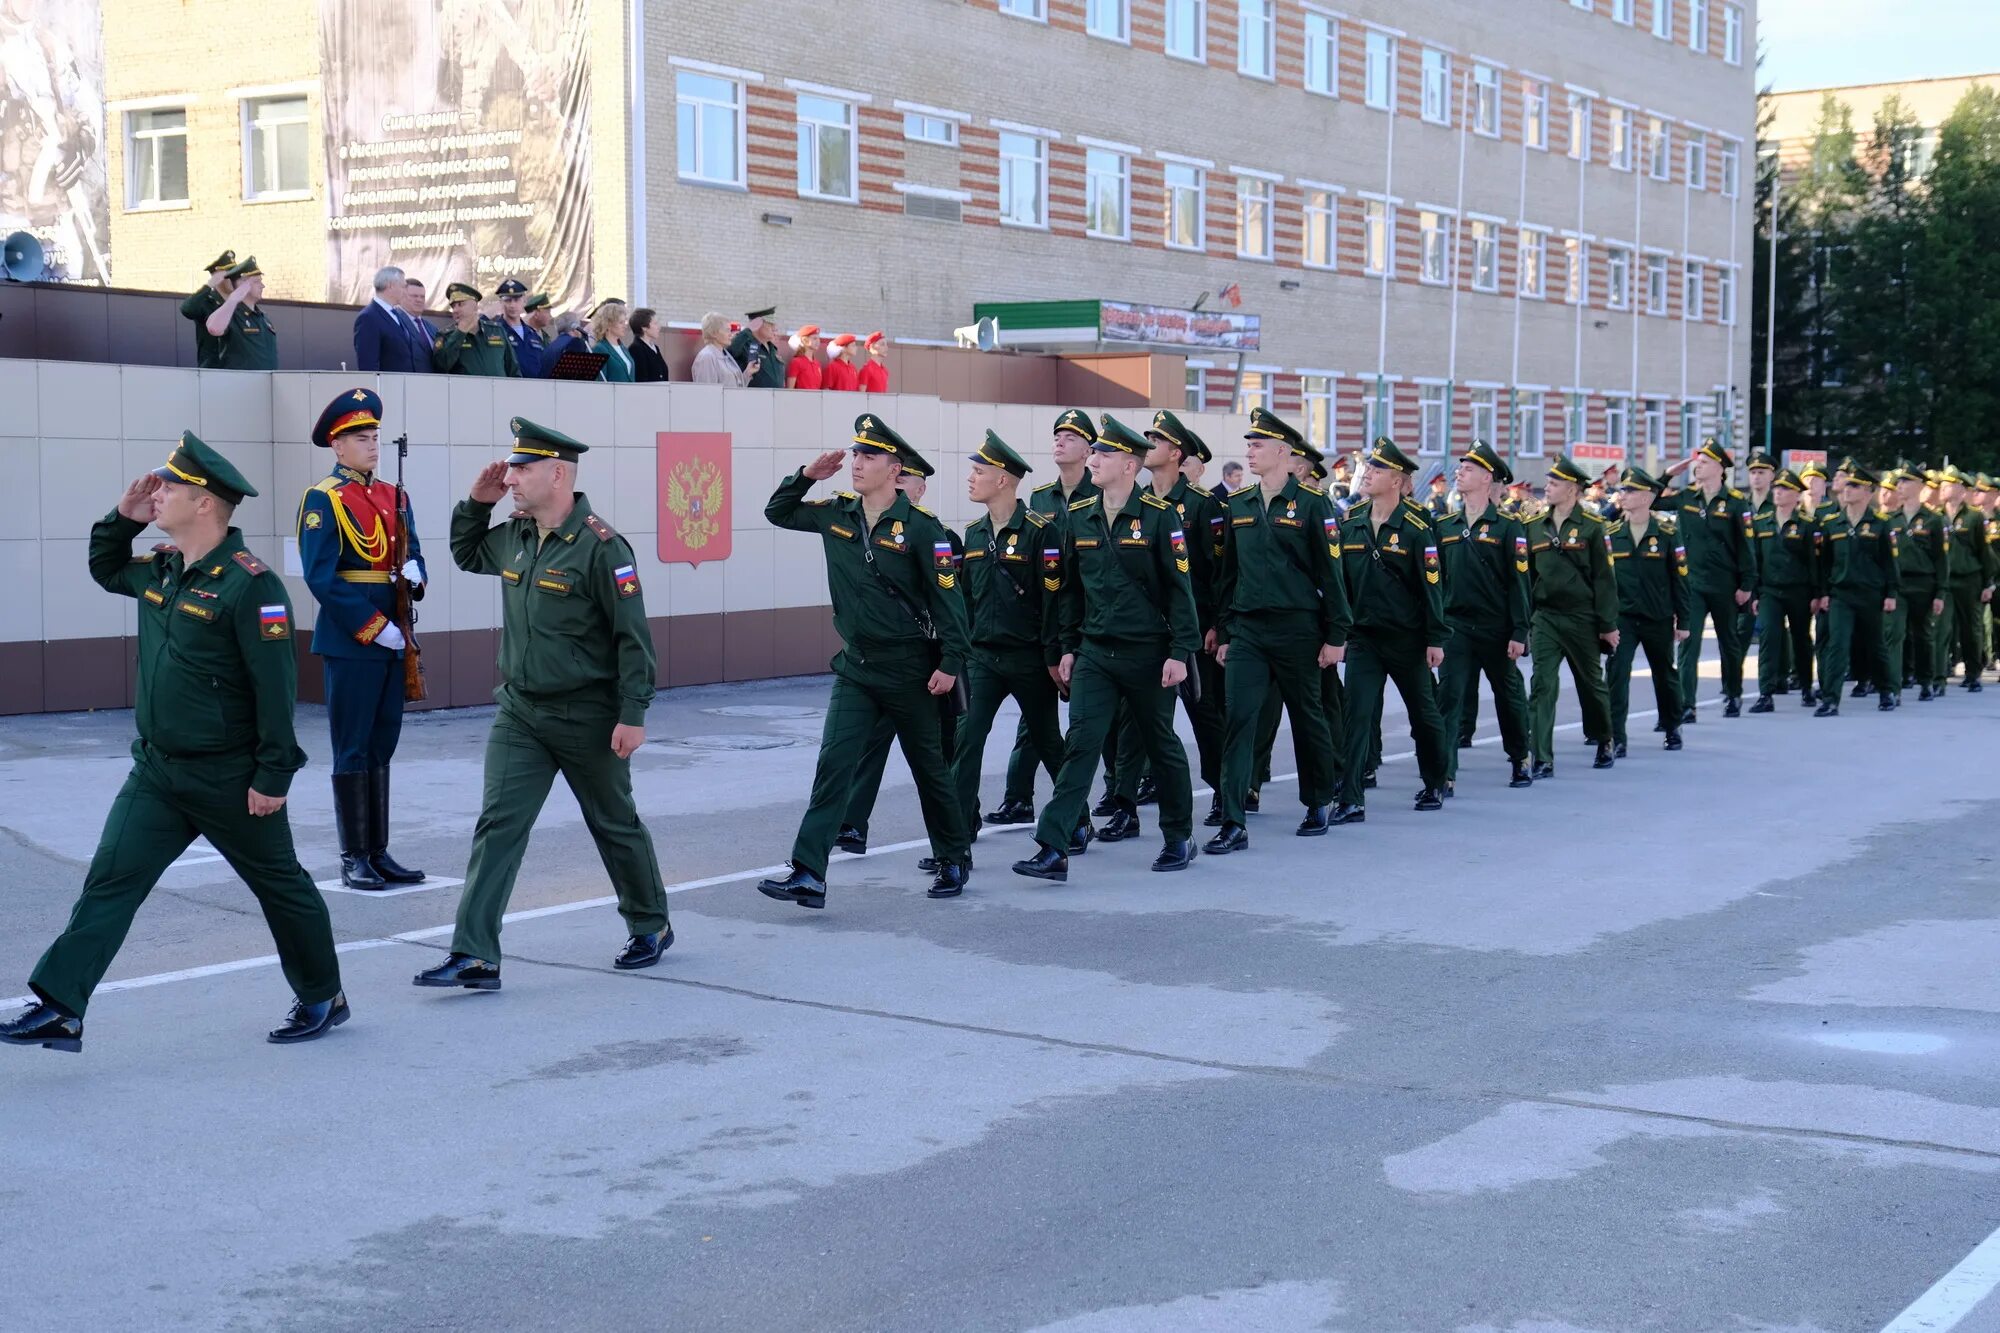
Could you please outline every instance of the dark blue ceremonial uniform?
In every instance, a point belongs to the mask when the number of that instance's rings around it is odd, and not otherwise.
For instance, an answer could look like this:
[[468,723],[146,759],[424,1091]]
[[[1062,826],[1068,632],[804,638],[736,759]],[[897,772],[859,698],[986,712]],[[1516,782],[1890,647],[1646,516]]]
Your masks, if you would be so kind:
[[513,347],[521,378],[541,378],[546,376],[549,363],[544,363],[549,348],[538,332],[524,322],[517,328],[503,320],[499,323]]

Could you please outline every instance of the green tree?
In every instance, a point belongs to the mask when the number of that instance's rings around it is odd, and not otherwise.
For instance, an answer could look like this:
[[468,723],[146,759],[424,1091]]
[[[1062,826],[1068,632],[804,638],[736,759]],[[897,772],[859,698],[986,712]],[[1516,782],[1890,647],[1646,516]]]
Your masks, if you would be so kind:
[[1991,470],[2000,463],[2000,448],[1996,448],[1995,413],[2000,410],[2000,92],[1981,86],[1967,93],[1939,129],[1932,166],[1924,182],[1925,202],[1920,291],[1933,392],[1929,424],[1935,451],[1964,467]]
[[1882,103],[1860,163],[1869,181],[1867,197],[1850,230],[1845,275],[1838,281],[1844,314],[1843,340],[1854,370],[1853,423],[1860,437],[1857,451],[1866,460],[1883,464],[1923,455],[1930,435],[1934,388],[1932,372],[1933,331],[1926,321],[1923,291],[1934,278],[1924,249],[1925,199],[1912,169],[1912,150],[1922,133],[1914,114],[1893,94]]

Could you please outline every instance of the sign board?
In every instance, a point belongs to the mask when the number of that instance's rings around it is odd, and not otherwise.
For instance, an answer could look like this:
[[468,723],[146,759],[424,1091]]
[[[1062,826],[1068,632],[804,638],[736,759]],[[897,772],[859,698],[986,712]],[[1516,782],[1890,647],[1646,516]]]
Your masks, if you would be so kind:
[[1228,312],[1187,310],[1103,300],[1100,304],[1100,334],[1103,341],[1190,347],[1226,351],[1254,351],[1260,348],[1260,315]]
[[1570,446],[1568,453],[1572,460],[1592,473],[1600,473],[1607,469],[1623,468],[1626,458],[1626,451],[1623,445],[1600,443],[1579,443]]
[[1827,465],[1829,457],[1827,450],[1805,450],[1793,449],[1784,451],[1783,455],[1785,467],[1797,472],[1810,463],[1818,463],[1823,468]]
[[731,552],[730,499],[731,477],[731,434],[724,432],[659,432],[656,438],[657,556],[662,563],[688,563],[696,566],[705,561],[726,559]]

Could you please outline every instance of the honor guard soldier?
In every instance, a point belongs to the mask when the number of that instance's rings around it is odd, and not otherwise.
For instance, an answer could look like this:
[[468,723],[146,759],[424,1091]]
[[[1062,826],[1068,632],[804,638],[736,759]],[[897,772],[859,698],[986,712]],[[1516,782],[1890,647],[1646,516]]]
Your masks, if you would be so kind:
[[1818,579],[1821,540],[1817,523],[1804,510],[1805,481],[1791,469],[1780,471],[1772,485],[1772,509],[1754,519],[1758,576],[1759,697],[1749,710],[1755,714],[1775,711],[1774,697],[1794,678],[1801,684],[1801,706],[1813,706],[1813,607]]
[[501,318],[499,322],[513,352],[519,376],[525,378],[541,378],[544,374],[542,359],[546,346],[538,332],[527,320],[529,295],[527,286],[514,277],[502,280],[495,290],[501,305]]
[[207,330],[207,320],[222,304],[234,287],[228,272],[236,263],[234,250],[226,250],[205,268],[208,277],[205,283],[182,301],[179,307],[181,315],[195,324],[196,368],[217,368],[220,364],[221,340]]
[[1141,461],[1151,448],[1145,439],[1106,413],[1100,420],[1089,466],[1099,493],[1074,501],[1061,525],[1057,555],[1043,557],[1044,571],[1058,582],[1059,673],[1071,689],[1070,723],[1062,769],[1036,828],[1037,854],[1013,864],[1015,874],[1059,882],[1067,880],[1068,853],[1104,743],[1121,704],[1132,712],[1157,784],[1163,848],[1150,867],[1161,872],[1184,870],[1195,854],[1190,777],[1186,755],[1173,724],[1174,696],[1199,645],[1185,534],[1173,506],[1136,483]]
[[[498,576],[502,601],[497,707],[485,750],[483,794],[449,957],[412,979],[417,986],[493,990],[501,988],[499,931],[535,821],[559,772],[579,806],[613,888],[630,937],[613,966],[625,971],[655,965],[674,940],[652,837],[634,807],[630,757],[645,741],[644,722],[656,683],[656,658],[632,550],[573,485],[580,456],[589,446],[518,416],[509,423],[516,442],[508,458],[485,465],[452,515],[450,538],[454,562],[467,573]],[[516,514],[500,525],[490,525],[493,506],[510,492]]]
[[[405,704],[405,630],[393,622],[396,578],[408,582],[413,602],[423,596],[427,575],[407,498],[378,474],[382,401],[371,389],[355,388],[329,402],[312,430],[312,443],[333,452],[332,473],[305,491],[294,523],[305,580],[318,605],[311,650],[322,658],[333,753],[332,779],[344,886],[364,891],[423,881],[424,872],[403,867],[388,852],[390,794],[389,769],[399,738]],[[408,540],[408,558],[399,566],[393,557],[401,532]]]
[[1667,477],[1691,466],[1694,484],[1666,493],[1655,508],[1676,514],[1678,535],[1689,556],[1690,578],[1689,637],[1681,643],[1679,658],[1684,723],[1695,723],[1704,621],[1712,621],[1718,641],[1726,717],[1739,717],[1745,647],[1737,635],[1738,609],[1750,601],[1757,583],[1751,534],[1752,515],[1746,495],[1726,485],[1726,473],[1733,465],[1732,455],[1712,437],[1706,437],[1693,457],[1669,467]]
[[1886,518],[1874,508],[1877,478],[1851,458],[1842,467],[1841,508],[1821,520],[1822,542],[1818,586],[1820,607],[1828,612],[1828,632],[1821,648],[1821,700],[1814,717],[1836,716],[1839,712],[1842,685],[1851,666],[1863,684],[1871,683],[1880,694],[1878,708],[1885,712],[1895,707],[1892,668],[1885,650],[1883,618],[1895,609],[1901,594],[1897,535]]
[[[37,1003],[0,1027],[0,1042],[79,1051],[87,1003],[127,935],[137,911],[162,874],[199,837],[206,837],[256,895],[296,1002],[270,1041],[283,1043],[314,1039],[349,1018],[325,901],[297,859],[285,805],[292,779],[307,759],[293,736],[296,675],[290,606],[282,579],[245,547],[241,531],[229,523],[238,503],[258,493],[233,465],[191,433],[184,433],[165,465],[132,481],[111,513],[92,526],[88,557],[91,576],[106,591],[136,599],[138,616],[137,729],[133,766],[114,802],[68,925],[39,961],[29,981]],[[152,521],[177,542],[134,557],[131,542]]]
[[[1546,486],[1549,509],[1527,524],[1533,582],[1531,724],[1535,779],[1554,777],[1554,716],[1560,688],[1560,667],[1566,662],[1578,691],[1585,735],[1597,745],[1593,768],[1610,768],[1614,761],[1614,741],[1598,643],[1615,652],[1621,641],[1618,625],[1620,607],[1604,524],[1577,503],[1588,477],[1565,454],[1549,469]],[[1722,624],[1734,625],[1733,616],[1718,616],[1718,633]]]
[[454,326],[438,334],[433,344],[432,363],[437,372],[499,377],[519,377],[521,373],[514,348],[504,325],[479,313],[479,303],[484,299],[480,290],[461,282],[452,282],[446,286],[446,301]]
[[1954,653],[1964,669],[1964,687],[1968,693],[1979,693],[1987,654],[1981,630],[1992,595],[1996,571],[1988,521],[1977,506],[1966,503],[1971,488],[1967,478],[1956,466],[1941,468],[1939,487],[1942,515],[1950,526],[1951,550],[1949,562],[1948,599],[1939,634],[1938,673],[1943,677]]
[[1492,690],[1502,744],[1510,765],[1510,788],[1531,786],[1527,691],[1517,662],[1527,652],[1531,607],[1526,527],[1503,513],[1495,502],[1496,493],[1514,480],[1511,469],[1485,441],[1475,441],[1457,466],[1454,481],[1464,505],[1434,523],[1444,572],[1445,618],[1450,631],[1440,678],[1440,707],[1449,748],[1446,791],[1455,785],[1466,714],[1475,709],[1482,674]]
[[1634,660],[1640,648],[1644,647],[1660,722],[1666,733],[1664,748],[1672,752],[1682,749],[1680,692],[1677,675],[1676,646],[1687,634],[1689,608],[1687,563],[1672,514],[1654,514],[1653,507],[1664,486],[1643,470],[1629,466],[1620,476],[1614,497],[1623,517],[1609,525],[1608,538],[1618,600],[1618,642],[1606,669],[1614,758],[1628,757],[1628,721]]
[[1437,704],[1433,672],[1442,665],[1448,632],[1444,614],[1442,565],[1434,531],[1423,509],[1404,495],[1417,466],[1385,435],[1369,449],[1361,479],[1363,497],[1340,526],[1341,558],[1352,619],[1346,654],[1346,752],[1342,763],[1340,800],[1328,819],[1334,825],[1365,820],[1364,782],[1386,682],[1393,679],[1406,710],[1423,784],[1414,805],[1421,812],[1441,809],[1449,762],[1448,743]]
[[205,330],[217,340],[215,368],[266,370],[279,369],[277,333],[260,306],[264,288],[263,275],[254,257],[249,257],[224,271],[232,284],[229,293],[204,321]]
[[1919,685],[1919,702],[1933,701],[1933,683],[1943,672],[1934,661],[1934,623],[1944,606],[1944,590],[1941,585],[1950,556],[1950,527],[1943,517],[1923,504],[1925,469],[1921,464],[1908,464],[1888,474],[1893,486],[1893,504],[1885,515],[1897,538],[1900,585],[1896,608],[1885,615],[1885,638],[1889,673],[1896,684],[1892,706],[1900,706],[1903,686]]
[[928,474],[931,467],[899,434],[871,413],[855,421],[850,469],[855,489],[818,502],[805,499],[813,484],[839,472],[843,451],[827,451],[780,483],[765,507],[766,519],[780,528],[819,535],[827,564],[835,627],[843,646],[832,662],[834,681],[809,803],[792,847],[789,874],[757,884],[764,895],[814,909],[825,907],[827,862],[849,801],[851,780],[880,718],[890,717],[915,781],[936,867],[930,897],[945,898],[962,894],[970,870],[969,833],[942,749],[939,700],[953,691],[968,656],[966,614],[949,535],[931,512],[912,505],[896,484],[906,466]]

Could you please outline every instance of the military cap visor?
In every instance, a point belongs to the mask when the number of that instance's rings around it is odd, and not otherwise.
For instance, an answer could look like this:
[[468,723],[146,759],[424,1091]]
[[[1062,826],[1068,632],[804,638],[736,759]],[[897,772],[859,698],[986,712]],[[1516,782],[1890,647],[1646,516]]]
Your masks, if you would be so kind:
[[1968,480],[1961,470],[1954,465],[1948,465],[1938,471],[1935,475],[1935,480],[1940,483],[1950,482],[1964,485],[1969,484]]
[[1000,437],[993,431],[988,429],[980,449],[970,456],[970,461],[1001,469],[1018,478],[1024,476],[1032,470],[1031,466]]
[[153,470],[153,474],[169,482],[195,486],[208,490],[230,504],[240,503],[243,499],[257,496],[258,492],[233,465],[191,432],[185,431],[166,462]]
[[1149,429],[1145,432],[1148,438],[1162,440],[1179,449],[1184,456],[1195,458],[1205,463],[1212,460],[1212,452],[1199,435],[1187,429],[1172,412],[1164,409],[1156,412]]
[[1143,437],[1106,412],[1100,419],[1096,438],[1091,445],[1094,452],[1119,453],[1142,457],[1150,450],[1150,443]]
[[1636,467],[1628,467],[1620,475],[1616,484],[1616,489],[1622,492],[1647,491],[1656,493],[1662,490],[1663,486],[1659,481],[1643,470]]
[[1366,461],[1369,465],[1393,470],[1405,475],[1414,475],[1418,465],[1406,455],[1388,438],[1384,436],[1376,439],[1366,456]]
[[1726,468],[1733,465],[1733,458],[1727,449],[1721,446],[1714,437],[1706,437],[1702,442],[1697,452],[1699,456],[1707,457]]
[[1320,454],[1306,443],[1302,434],[1295,428],[1264,408],[1252,408],[1248,427],[1244,438],[1246,442],[1276,442],[1284,445],[1299,457],[1318,458]]
[[445,292],[445,297],[447,304],[461,299],[470,300],[477,302],[483,300],[483,294],[476,288],[462,282],[454,282],[447,285]]
[[1056,434],[1066,431],[1077,435],[1087,442],[1095,442],[1098,432],[1088,413],[1078,409],[1070,409],[1063,412],[1057,419],[1053,429]]
[[1802,478],[1818,477],[1825,480],[1828,475],[1823,465],[1815,460],[1807,463],[1804,467],[1798,470],[1798,475]]
[[261,270],[254,257],[249,257],[225,270],[226,275],[233,280],[262,275]]
[[1881,484],[1880,479],[1857,463],[1850,462],[1843,470],[1847,475],[1847,484],[1875,487]]
[[517,279],[509,278],[502,281],[496,288],[496,294],[503,298],[521,296],[525,296],[528,291],[527,286]]
[[745,317],[748,321],[754,322],[769,319],[776,314],[776,306],[746,312]]
[[1547,475],[1549,480],[1560,480],[1579,485],[1588,485],[1591,479],[1566,455],[1561,455],[1550,468]]
[[1475,441],[1461,461],[1474,464],[1485,470],[1500,484],[1510,484],[1515,480],[1509,465],[1493,451],[1490,445],[1483,441]]
[[529,297],[525,304],[524,310],[530,312],[547,308],[553,303],[548,293],[535,293]]
[[359,387],[339,395],[323,410],[311,433],[312,444],[328,448],[334,439],[349,431],[380,426],[383,409],[382,400],[374,391],[364,387]]
[[514,417],[509,424],[515,439],[514,448],[505,461],[510,465],[521,466],[552,459],[574,463],[590,447],[558,431],[540,425],[522,417]]
[[234,250],[225,250],[219,256],[204,267],[204,271],[212,274],[230,269],[237,263]]
[[1806,485],[1803,479],[1791,469],[1787,468],[1779,471],[1773,481],[1773,487],[1803,493],[1806,489]]
[[1761,452],[1750,454],[1746,466],[1749,471],[1765,470],[1774,472],[1778,471],[1776,462],[1768,455]]

